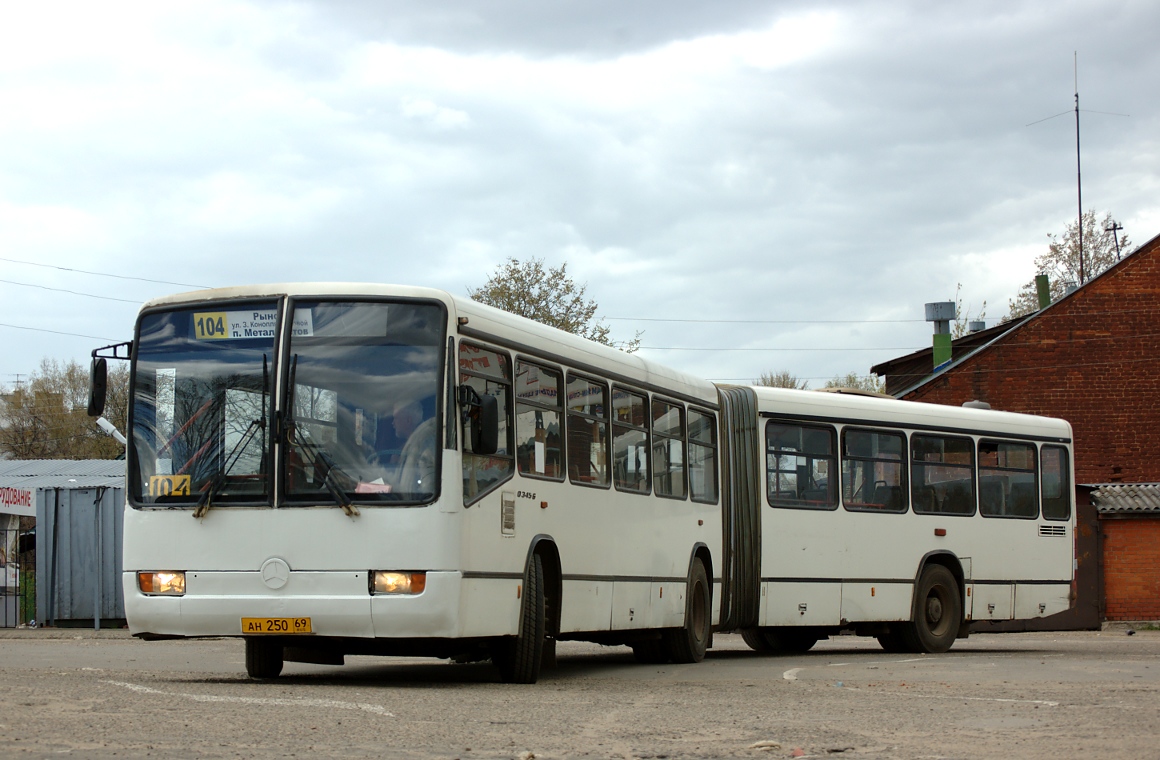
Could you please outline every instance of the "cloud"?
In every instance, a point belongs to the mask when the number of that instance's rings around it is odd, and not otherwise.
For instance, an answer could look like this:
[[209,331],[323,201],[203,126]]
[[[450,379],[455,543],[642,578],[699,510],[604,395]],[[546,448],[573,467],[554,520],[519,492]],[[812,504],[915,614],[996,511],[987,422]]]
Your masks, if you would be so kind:
[[[1160,60],[1149,34],[1160,25],[1160,8],[1078,2],[1046,10],[1029,2],[945,6],[903,1],[876,5],[748,2],[537,3],[509,0],[486,4],[207,0],[203,3],[13,6],[0,12],[0,94],[7,106],[0,127],[0,247],[26,258],[173,281],[219,285],[278,280],[355,280],[431,285],[462,293],[508,256],[565,261],[609,316],[737,321],[609,322],[617,336],[645,329],[645,346],[771,348],[767,351],[654,351],[649,354],[706,377],[744,378],[783,368],[810,378],[855,372],[930,341],[920,306],[963,289],[964,302],[987,303],[990,318],[1001,314],[1050,231],[1061,231],[1075,213],[1074,121],[1067,116],[1025,127],[1072,105],[1072,52],[1078,50],[1084,107],[1131,117],[1083,113],[1085,205],[1117,214],[1138,243],[1156,234]],[[116,336],[130,331],[132,308],[34,297],[14,285],[0,288],[31,325],[71,323]],[[91,341],[56,343],[3,333],[13,346],[0,372],[26,372],[46,352],[84,356]],[[55,272],[47,282],[97,289],[94,278]],[[167,291],[161,284],[134,283],[125,292],[142,300]]]

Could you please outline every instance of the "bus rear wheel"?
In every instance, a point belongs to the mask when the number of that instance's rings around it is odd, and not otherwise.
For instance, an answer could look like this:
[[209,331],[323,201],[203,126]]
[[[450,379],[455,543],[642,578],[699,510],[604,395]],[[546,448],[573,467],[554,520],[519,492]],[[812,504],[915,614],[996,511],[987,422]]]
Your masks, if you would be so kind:
[[901,629],[903,639],[911,651],[921,653],[941,653],[949,650],[957,637],[962,618],[962,604],[958,584],[952,573],[943,565],[929,565],[921,574],[916,596],[916,601],[912,622]]
[[803,653],[811,649],[820,638],[808,629],[797,630],[792,628],[749,628],[741,631],[743,639],[748,646],[755,651],[770,653],[778,652]]
[[522,596],[519,633],[515,636],[505,638],[496,645],[493,654],[493,661],[500,671],[501,679],[508,683],[534,684],[538,679],[541,669],[546,633],[547,621],[542,559],[539,554],[532,554],[527,571]]
[[249,677],[256,679],[270,679],[278,677],[282,671],[284,662],[282,645],[273,641],[251,637],[245,639],[245,656],[246,670]]
[[711,592],[703,562],[699,558],[695,558],[692,563],[688,584],[685,623],[682,628],[663,631],[662,643],[670,659],[676,663],[699,663],[705,656],[711,631]]

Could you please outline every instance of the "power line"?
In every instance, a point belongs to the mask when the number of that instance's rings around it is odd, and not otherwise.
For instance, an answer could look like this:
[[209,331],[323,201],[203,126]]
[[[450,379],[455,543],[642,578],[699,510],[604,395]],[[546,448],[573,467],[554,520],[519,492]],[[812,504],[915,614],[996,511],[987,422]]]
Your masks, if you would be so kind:
[[18,282],[4,279],[0,279],[0,283],[40,289],[50,291],[65,293],[99,299],[136,304],[141,304],[140,300],[132,299],[134,300],[99,295],[59,288],[27,283]]
[[71,268],[22,260],[0,257],[0,261],[50,268],[65,271],[112,278],[178,286],[199,289],[209,288],[209,286],[144,278]]
[[725,320],[672,318],[611,317],[602,317],[602,319],[620,321],[659,322],[713,324],[857,324],[872,323],[876,324],[895,323],[924,323],[925,319],[874,320],[866,319],[838,320]]
[[52,330],[44,328],[38,328],[12,324],[8,323],[0,323],[0,327],[7,327],[15,329],[42,332],[60,335],[107,341],[114,341],[118,339],[106,337]]
[[736,348],[724,347],[678,347],[640,346],[640,350],[692,351],[722,352],[727,351],[760,352],[810,351],[812,352],[833,351],[916,351],[926,347],[917,348],[911,347],[888,347],[820,348],[816,347],[804,348],[760,348],[740,347]]

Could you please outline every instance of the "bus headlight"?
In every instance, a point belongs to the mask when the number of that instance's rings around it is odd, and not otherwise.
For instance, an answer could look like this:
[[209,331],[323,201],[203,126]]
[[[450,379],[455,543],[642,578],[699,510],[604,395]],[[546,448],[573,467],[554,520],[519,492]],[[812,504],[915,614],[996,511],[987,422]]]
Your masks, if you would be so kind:
[[413,595],[422,593],[425,588],[426,572],[371,571],[371,594],[380,594]]
[[138,586],[142,593],[149,595],[159,595],[180,596],[185,594],[185,573],[181,571],[156,571],[152,572],[137,572]]

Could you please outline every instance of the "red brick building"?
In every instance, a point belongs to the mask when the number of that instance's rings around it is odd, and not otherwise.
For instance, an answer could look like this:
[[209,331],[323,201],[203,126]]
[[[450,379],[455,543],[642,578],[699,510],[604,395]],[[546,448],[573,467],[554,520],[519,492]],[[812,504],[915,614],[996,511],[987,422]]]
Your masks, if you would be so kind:
[[1160,237],[1155,237],[1103,273],[1039,312],[957,341],[951,364],[922,378],[915,369],[930,349],[875,366],[872,371],[887,378],[888,392],[908,400],[957,405],[974,400],[987,402],[995,409],[1060,417],[1073,424],[1077,483],[1097,485],[1092,497],[1100,511],[1106,617],[1115,620],[1160,619],[1160,510],[1125,508],[1130,500],[1106,507],[1100,497],[1103,485],[1160,483]]

